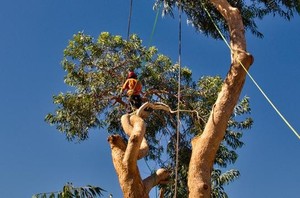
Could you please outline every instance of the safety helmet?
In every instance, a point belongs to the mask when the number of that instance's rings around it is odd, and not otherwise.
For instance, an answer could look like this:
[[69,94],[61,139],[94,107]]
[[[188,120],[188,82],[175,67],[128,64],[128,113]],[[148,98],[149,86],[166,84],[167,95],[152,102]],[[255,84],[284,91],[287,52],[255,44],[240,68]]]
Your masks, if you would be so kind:
[[131,70],[128,74],[127,78],[137,78],[137,75],[132,71]]

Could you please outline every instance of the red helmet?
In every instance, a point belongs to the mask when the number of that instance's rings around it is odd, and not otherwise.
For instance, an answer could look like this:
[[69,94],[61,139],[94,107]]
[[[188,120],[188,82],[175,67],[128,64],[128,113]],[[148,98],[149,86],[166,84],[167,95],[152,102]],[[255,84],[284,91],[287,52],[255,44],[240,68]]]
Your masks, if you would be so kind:
[[137,78],[137,75],[132,71],[131,70],[128,74],[127,78]]

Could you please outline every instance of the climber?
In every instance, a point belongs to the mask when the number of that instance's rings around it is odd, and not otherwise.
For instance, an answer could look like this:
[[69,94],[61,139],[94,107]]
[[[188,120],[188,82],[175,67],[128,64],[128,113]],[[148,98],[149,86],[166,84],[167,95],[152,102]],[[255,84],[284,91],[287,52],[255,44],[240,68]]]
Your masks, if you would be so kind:
[[132,109],[138,109],[142,104],[142,102],[140,94],[142,89],[142,85],[140,81],[137,80],[137,75],[132,71],[131,70],[128,74],[126,82],[123,85],[121,89],[121,93],[122,95],[123,91],[128,90],[126,94],[127,94],[128,98],[130,104]]

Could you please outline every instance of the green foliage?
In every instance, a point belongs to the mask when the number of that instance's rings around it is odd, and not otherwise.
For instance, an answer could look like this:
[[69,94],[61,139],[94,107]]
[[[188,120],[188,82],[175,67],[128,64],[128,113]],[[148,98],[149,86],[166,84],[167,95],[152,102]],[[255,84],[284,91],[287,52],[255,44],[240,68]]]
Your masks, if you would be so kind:
[[240,174],[239,171],[235,170],[230,170],[222,174],[220,170],[213,170],[212,175],[212,188],[211,197],[214,198],[228,198],[228,196],[225,192],[223,186],[228,184],[238,178]]
[[[245,0],[227,0],[231,5],[239,9],[242,16],[243,22],[245,29],[250,31],[253,34],[259,37],[264,36],[260,31],[259,33],[255,20],[257,19],[261,19],[265,16],[271,14],[274,16],[278,15],[283,18],[289,20],[293,17],[294,13],[300,13],[300,0],[253,0],[249,1]],[[210,4],[208,0],[203,0],[199,1],[182,1],[181,5],[183,10],[187,16],[188,22],[194,26],[196,30],[204,34],[213,38],[220,39],[220,36],[211,20],[207,20],[210,18],[207,14],[205,10],[206,8],[208,10],[211,16],[214,21],[218,26],[224,35],[228,35],[228,27],[224,19],[221,15],[212,4]],[[178,6],[178,1],[172,0],[156,0],[154,8],[160,7],[158,6],[163,5],[163,15],[168,14],[173,15],[172,11],[174,6]]]
[[[166,56],[158,54],[158,50],[154,47],[145,48],[141,41],[136,35],[132,35],[129,41],[124,40],[119,36],[113,36],[106,32],[102,33],[96,41],[91,37],[80,32],[74,36],[65,50],[62,65],[66,72],[65,83],[72,87],[71,91],[53,96],[53,102],[57,107],[54,113],[46,115],[46,122],[56,126],[58,130],[65,134],[69,141],[75,140],[82,141],[87,139],[90,129],[102,127],[106,129],[111,133],[118,133],[126,138],[120,123],[120,118],[125,112],[125,106],[126,100],[119,95],[120,88],[124,81],[128,70],[134,69],[138,73],[139,79],[143,85],[143,101],[162,102],[170,106],[173,110],[177,109],[178,91],[178,76],[179,66],[175,64]],[[181,78],[180,109],[191,112],[180,112],[180,118],[182,125],[179,148],[179,159],[180,163],[179,172],[179,189],[178,196],[183,197],[187,194],[187,174],[191,151],[191,139],[202,132],[224,80],[220,76],[213,77],[209,76],[203,77],[196,82],[192,78],[192,71],[184,67],[181,70]],[[176,115],[160,111],[153,111],[146,120],[147,126],[146,137],[150,150],[147,159],[155,161],[159,166],[174,170],[175,163],[176,127]],[[242,137],[242,130],[249,129],[252,124],[252,119],[246,117],[250,110],[248,98],[244,97],[236,107],[229,122],[225,137],[215,159],[215,171],[220,171],[216,168],[226,168],[228,164],[234,163],[238,157],[235,150],[243,146]],[[167,189],[165,196],[172,196],[174,186],[171,184],[165,188]],[[222,191],[223,182],[216,188]],[[221,193],[226,194],[223,190]]]
[[71,184],[73,183],[68,183],[63,187],[62,191],[46,193],[41,193],[33,195],[32,198],[95,198],[103,196],[102,192],[106,190],[101,189],[103,188],[89,185],[82,187],[75,187]]
[[112,117],[106,115],[105,119],[99,119],[99,115],[108,113],[113,102],[112,98],[118,96],[121,86],[124,81],[128,70],[141,68],[142,63],[147,62],[155,65],[160,64],[164,61],[164,56],[159,56],[155,60],[156,50],[154,47],[146,48],[141,45],[142,41],[135,35],[132,35],[129,41],[125,41],[119,36],[113,36],[106,32],[101,33],[96,42],[91,36],[80,33],[73,36],[64,52],[64,57],[62,64],[66,74],[64,82],[69,86],[74,87],[74,91],[65,94],[61,93],[53,97],[54,104],[56,104],[57,108],[54,114],[48,114],[45,119],[49,123],[56,126],[58,130],[66,134],[67,140],[84,140],[88,138],[88,129],[107,126],[113,130],[118,127],[110,125],[116,118],[124,113],[125,108],[121,109],[117,104],[118,109],[117,114]]
[[[55,125],[57,129],[65,134],[68,140],[76,140],[81,141],[87,139],[89,129],[106,127],[111,132],[123,132],[118,121],[121,116],[125,113],[125,106],[121,103],[115,103],[116,99],[120,99],[119,93],[122,84],[125,80],[128,70],[134,70],[140,73],[139,78],[143,85],[145,90],[144,99],[150,101],[158,101],[167,102],[172,108],[176,108],[177,81],[178,65],[173,65],[169,58],[161,54],[157,54],[157,49],[154,47],[147,48],[142,46],[142,42],[136,35],[132,35],[129,41],[124,40],[119,36],[113,36],[106,32],[101,33],[97,41],[90,36],[80,32],[73,36],[64,52],[64,58],[62,62],[62,66],[66,72],[65,81],[66,84],[73,87],[74,91],[65,94],[61,93],[53,97],[53,101],[57,106],[55,113],[47,115],[45,119],[49,124]],[[182,69],[183,88],[188,87],[191,82],[191,71],[186,68]],[[163,129],[166,125],[162,125],[159,129]],[[156,132],[159,128],[154,130]]]

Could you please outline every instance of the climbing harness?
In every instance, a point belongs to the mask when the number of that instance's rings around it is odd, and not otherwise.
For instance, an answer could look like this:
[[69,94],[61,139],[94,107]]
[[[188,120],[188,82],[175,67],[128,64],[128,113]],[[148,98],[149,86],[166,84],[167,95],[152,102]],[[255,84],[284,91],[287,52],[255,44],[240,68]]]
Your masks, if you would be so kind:
[[[138,93],[138,95],[135,94],[137,87],[137,85],[142,86],[139,84],[141,84],[139,80],[137,79],[129,79],[136,82],[133,83],[135,83],[133,88],[130,88],[129,85],[125,85],[129,88],[126,94],[127,95],[128,103],[128,107],[126,108],[128,113],[134,111],[142,105],[141,102],[141,97]],[[128,78],[125,83],[129,83],[131,82],[127,82],[128,80]],[[122,89],[123,91],[123,86]]]

